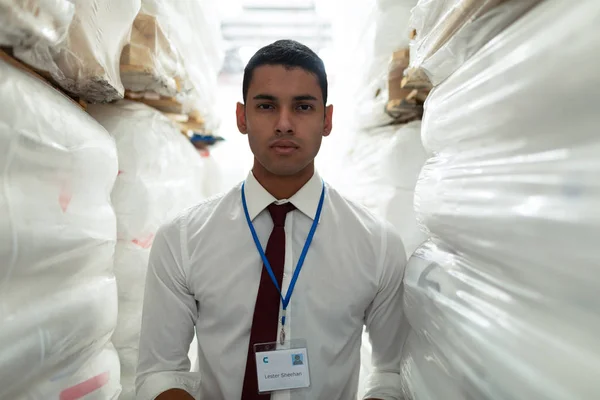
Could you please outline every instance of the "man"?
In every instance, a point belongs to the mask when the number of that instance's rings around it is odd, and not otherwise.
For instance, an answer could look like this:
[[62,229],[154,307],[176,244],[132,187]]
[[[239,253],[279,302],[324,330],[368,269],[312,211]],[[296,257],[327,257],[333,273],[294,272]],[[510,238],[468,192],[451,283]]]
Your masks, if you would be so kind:
[[[400,357],[408,328],[402,313],[402,279],[406,258],[401,240],[389,227],[321,181],[313,165],[323,138],[331,133],[333,106],[327,106],[327,78],[322,60],[308,48],[294,41],[278,41],[259,50],[246,66],[243,85],[244,104],[237,104],[237,122],[240,132],[247,135],[255,163],[245,182],[223,195],[196,206],[160,229],[153,244],[147,278],[136,385],[138,400],[237,400],[266,399],[347,400],[356,398],[360,360],[361,333],[365,324],[371,336],[373,372],[369,382],[368,398],[400,399]],[[199,352],[199,373],[191,373],[187,351],[196,329]],[[295,354],[304,362],[294,364]]]
[[293,357],[293,365],[303,365],[302,355],[300,354],[295,354]]

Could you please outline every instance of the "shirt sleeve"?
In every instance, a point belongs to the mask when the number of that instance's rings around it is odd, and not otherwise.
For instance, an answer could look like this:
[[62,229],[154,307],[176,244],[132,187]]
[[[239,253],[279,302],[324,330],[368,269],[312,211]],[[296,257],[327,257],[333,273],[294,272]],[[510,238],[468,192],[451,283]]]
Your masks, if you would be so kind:
[[405,266],[407,261],[402,240],[389,224],[385,224],[381,245],[381,257],[379,289],[373,302],[367,310],[365,323],[372,349],[372,371],[367,381],[365,399],[373,398],[387,400],[401,400],[401,374],[400,376],[402,349],[410,329],[403,310],[403,279]]
[[160,228],[157,233],[151,250],[146,279],[136,382],[136,400],[152,400],[164,391],[171,389],[182,389],[194,396],[198,391],[200,384],[199,374],[190,372],[190,361],[188,357],[189,346],[193,338],[197,311],[196,301],[186,282],[187,259],[186,232],[181,220],[177,220]]

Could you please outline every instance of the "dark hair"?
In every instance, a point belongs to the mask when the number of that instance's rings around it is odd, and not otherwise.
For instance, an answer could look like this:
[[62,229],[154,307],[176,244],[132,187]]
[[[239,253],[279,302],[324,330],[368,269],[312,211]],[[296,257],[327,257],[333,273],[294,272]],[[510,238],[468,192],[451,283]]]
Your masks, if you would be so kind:
[[255,69],[264,65],[281,65],[287,68],[301,68],[317,76],[322,92],[324,104],[327,103],[328,86],[327,77],[324,64],[322,60],[316,53],[306,46],[296,41],[290,40],[279,40],[258,50],[245,67],[243,81],[243,98],[245,103],[247,99],[248,89]]

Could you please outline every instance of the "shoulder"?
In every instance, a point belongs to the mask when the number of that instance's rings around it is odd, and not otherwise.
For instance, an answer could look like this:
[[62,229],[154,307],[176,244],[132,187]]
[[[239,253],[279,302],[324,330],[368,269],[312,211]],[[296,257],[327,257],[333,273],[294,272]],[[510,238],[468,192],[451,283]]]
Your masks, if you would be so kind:
[[390,222],[379,216],[363,205],[345,196],[329,185],[326,185],[330,198],[334,223],[343,228],[344,232],[354,232],[351,236],[365,243],[370,243],[374,253],[380,255],[382,260],[385,258],[396,257],[405,258],[403,242],[398,231],[393,226]]
[[358,202],[343,195],[328,183],[326,187],[331,202],[331,206],[335,212],[337,218],[344,219],[344,222],[348,222],[354,224],[360,229],[366,230],[368,233],[387,232],[391,229],[393,230],[392,226],[384,219],[374,213],[366,207]]
[[180,230],[187,231],[191,229],[196,231],[200,229],[210,220],[226,214],[230,209],[240,201],[239,197],[242,184],[238,184],[227,192],[221,193],[210,197],[197,204],[190,207],[179,213],[175,218],[163,225],[162,230],[171,231]]

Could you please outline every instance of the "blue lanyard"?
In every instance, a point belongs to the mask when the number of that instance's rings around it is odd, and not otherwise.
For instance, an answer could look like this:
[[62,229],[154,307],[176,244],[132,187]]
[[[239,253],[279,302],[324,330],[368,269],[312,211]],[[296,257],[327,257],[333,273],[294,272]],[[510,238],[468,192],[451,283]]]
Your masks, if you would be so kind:
[[285,298],[283,296],[277,280],[262,247],[257,234],[253,225],[248,211],[244,187],[245,189],[245,181],[242,185],[241,195],[243,207],[247,222],[257,249],[263,261],[264,265],[280,295],[282,302],[282,307],[284,312],[282,318],[282,325],[285,325],[285,312],[289,303],[297,280],[317,227],[323,206],[325,194],[325,185],[323,184],[320,199],[316,213],[310,230],[296,267],[287,292]]

